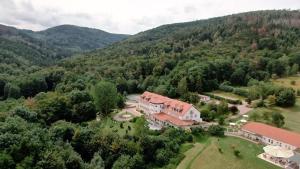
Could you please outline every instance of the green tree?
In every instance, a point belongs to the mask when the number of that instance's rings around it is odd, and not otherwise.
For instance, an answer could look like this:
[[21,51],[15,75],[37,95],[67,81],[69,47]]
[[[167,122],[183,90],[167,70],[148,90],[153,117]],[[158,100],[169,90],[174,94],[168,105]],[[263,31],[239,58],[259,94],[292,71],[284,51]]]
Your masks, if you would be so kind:
[[271,95],[269,97],[268,95],[267,101],[268,99],[269,106],[274,106],[276,103],[276,96],[272,95]]
[[285,124],[284,119],[285,119],[283,115],[281,113],[275,112],[273,113],[272,114],[272,123],[278,127],[281,127]]
[[7,154],[1,153],[0,154],[0,168],[7,169],[14,169],[15,167],[15,163],[11,156]]
[[121,155],[115,162],[113,165],[112,169],[132,169],[134,165],[132,159],[129,155]]
[[19,107],[15,109],[13,113],[13,114],[18,116],[30,122],[36,122],[38,120],[37,115],[37,113],[33,112],[32,112],[28,110],[23,107]]
[[228,103],[224,101],[221,101],[220,104],[217,105],[217,111],[218,115],[223,115],[227,113],[228,113],[229,109],[228,108]]
[[239,68],[235,70],[231,76],[230,81],[232,84],[237,85],[241,85],[245,84],[245,71],[243,69]]
[[209,122],[214,120],[215,116],[211,111],[207,109],[203,109],[202,111],[201,109],[201,118],[205,121]]
[[5,80],[0,78],[0,97],[4,96],[4,92],[5,84],[6,84]]
[[36,97],[37,102],[37,106],[36,110],[38,114],[38,117],[42,118],[47,124],[50,124],[56,121],[64,119],[71,120],[72,115],[71,112],[70,108],[68,105],[68,98],[65,96],[58,93],[52,92],[50,92],[46,94],[41,94]]
[[211,125],[208,129],[208,133],[214,136],[216,136],[220,137],[224,136],[224,131],[226,130],[222,127],[218,125]]
[[87,169],[104,169],[105,167],[104,162],[100,155],[99,156],[99,152],[98,152],[96,153],[95,153],[93,158],[87,166]]
[[104,115],[106,115],[111,112],[111,110],[117,107],[118,95],[117,90],[115,85],[109,82],[101,81],[94,87],[94,91],[93,92],[95,100],[95,104],[98,110]]
[[288,88],[284,89],[280,91],[276,94],[276,105],[284,107],[287,107],[294,106],[294,105],[296,101],[296,97],[293,89],[286,89]]
[[299,65],[297,64],[293,64],[290,71],[290,74],[293,75],[297,74],[299,70]]
[[5,87],[4,88],[4,96],[5,100],[7,98],[14,98],[16,99],[20,97],[21,95],[20,88],[16,85],[10,83],[6,83]]
[[181,95],[182,96],[187,93],[188,93],[188,89],[187,80],[186,78],[182,78],[179,82],[177,88],[177,93]]

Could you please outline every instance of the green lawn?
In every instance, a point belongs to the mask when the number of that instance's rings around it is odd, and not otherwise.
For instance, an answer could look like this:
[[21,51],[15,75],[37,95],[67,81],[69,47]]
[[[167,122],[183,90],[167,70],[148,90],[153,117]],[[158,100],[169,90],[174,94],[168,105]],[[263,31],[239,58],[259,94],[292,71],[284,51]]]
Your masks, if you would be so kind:
[[[257,155],[263,152],[262,146],[243,140],[239,138],[229,137],[223,138],[211,138],[206,141],[207,142],[202,144],[196,143],[194,147],[185,153],[186,157],[179,165],[176,169],[279,169],[278,167],[273,165],[258,158]],[[234,149],[241,151],[241,157],[237,157],[233,154]],[[220,147],[222,151],[222,154],[219,150]]]
[[[279,112],[283,114],[285,118],[285,123],[284,128],[300,133],[300,98],[297,98],[295,106],[294,106],[290,108],[275,107],[267,108],[257,108],[248,113],[250,115],[254,112],[258,112],[258,114],[262,115],[264,111],[265,112]],[[262,119],[259,119],[259,121],[266,122]]]
[[[111,118],[107,117],[108,118],[103,119],[99,122],[101,127],[102,131],[114,132],[120,135],[120,136],[124,136],[126,133],[126,129],[130,135],[134,133],[134,123],[132,122],[119,122],[115,121]],[[121,123],[123,123],[123,128],[121,127]],[[128,129],[128,127],[129,125],[131,129]]]
[[[292,76],[290,77],[280,78],[272,80],[272,82],[278,85],[286,87],[290,87],[296,90],[299,90],[300,88],[300,77],[298,76]],[[295,81],[295,84],[291,84],[292,81]]]
[[235,93],[220,91],[221,90],[216,90],[212,92],[209,93],[211,94],[225,98],[235,100],[244,100],[245,98],[245,97],[234,94]]

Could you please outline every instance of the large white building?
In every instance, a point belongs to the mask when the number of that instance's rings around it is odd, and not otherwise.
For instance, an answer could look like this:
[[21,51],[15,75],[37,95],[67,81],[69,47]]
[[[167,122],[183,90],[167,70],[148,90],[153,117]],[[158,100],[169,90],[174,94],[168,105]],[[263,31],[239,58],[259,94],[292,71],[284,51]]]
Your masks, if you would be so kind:
[[139,100],[138,109],[142,112],[154,122],[159,125],[160,125],[164,126],[169,125],[177,127],[184,127],[193,125],[197,123],[202,122],[201,115],[201,113],[191,104],[170,98],[146,91],[140,96]]

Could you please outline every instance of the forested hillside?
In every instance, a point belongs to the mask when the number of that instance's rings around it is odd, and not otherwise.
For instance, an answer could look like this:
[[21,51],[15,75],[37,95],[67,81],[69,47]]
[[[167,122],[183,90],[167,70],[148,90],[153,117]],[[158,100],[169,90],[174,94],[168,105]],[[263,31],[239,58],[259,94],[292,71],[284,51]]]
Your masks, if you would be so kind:
[[[136,118],[129,122],[125,123],[111,121],[112,110],[124,107],[124,96],[129,93],[137,93],[147,90],[188,101],[192,103],[200,101],[196,93],[206,92],[221,88],[228,91],[235,87],[254,86],[260,87],[250,92],[241,88],[237,92],[251,101],[271,96],[277,106],[293,106],[295,102],[295,90],[284,87],[279,87],[269,83],[270,79],[297,74],[299,70],[300,58],[300,11],[274,11],[257,11],[192,22],[167,25],[163,26],[131,36],[127,39],[88,53],[78,54],[74,57],[62,61],[53,66],[42,68],[34,66],[19,66],[25,63],[32,64],[25,58],[34,55],[30,53],[25,56],[22,47],[31,49],[37,46],[25,45],[29,40],[18,41],[20,45],[15,52],[19,50],[24,57],[15,57],[17,61],[11,61],[7,59],[0,65],[0,96],[2,100],[0,104],[0,167],[15,168],[51,169],[56,168],[70,169],[75,168],[111,168],[115,169],[132,168],[174,168],[182,158],[181,144],[193,141],[195,134],[204,134],[201,130],[189,133],[182,130],[169,129],[159,132],[148,131],[144,118]],[[51,29],[33,36],[32,32],[22,31],[22,35],[14,35],[16,30],[3,30],[14,36],[1,37],[13,43],[20,36],[39,41],[47,34],[54,36],[49,41],[54,45],[70,44],[56,38],[64,36],[54,31],[63,27]],[[74,39],[75,46],[67,46],[68,50],[88,47]],[[213,127],[214,131],[224,133],[221,127]],[[9,56],[9,45],[2,49]],[[36,55],[43,56],[41,48]],[[95,120],[97,113],[100,119]],[[71,35],[67,35],[68,39],[72,39]],[[11,48],[16,47],[12,43]]]
[[[158,92],[173,97],[180,95],[186,91],[199,92],[209,91],[218,88],[218,85],[228,80],[231,85],[246,85],[251,81],[258,81],[267,80],[273,76],[284,76],[297,72],[300,64],[300,45],[299,41],[300,29],[300,11],[258,11],[192,22],[167,25],[163,26],[144,32],[138,34],[126,40],[108,47],[108,48],[91,53],[86,56],[64,62],[61,66],[79,75],[83,74],[86,79],[94,80],[103,78],[112,80],[120,87],[119,91],[134,92],[145,90],[149,90]],[[183,85],[184,92],[180,92]]]
[[104,47],[108,45],[121,40],[127,37],[127,35],[112,34],[100,30],[81,27],[74,26],[70,25],[65,25],[59,26],[42,31],[38,32],[34,32],[29,30],[21,30],[11,27],[0,25],[0,55],[1,59],[0,63],[8,64],[9,67],[15,64],[19,66],[44,65],[49,65],[59,60],[70,56],[76,53],[84,52],[95,49]]
[[[121,42],[118,42],[104,49],[102,49],[59,63],[60,70],[68,74],[71,78],[62,77],[63,84],[72,83],[72,79],[82,80],[85,83],[91,83],[100,79],[106,79],[116,83],[120,92],[124,92],[131,93],[146,90],[155,91],[172,97],[181,96],[179,87],[183,86],[184,90],[194,92],[200,92],[209,91],[218,88],[218,85],[228,80],[232,85],[247,85],[249,81],[260,80],[266,80],[273,76],[284,76],[297,72],[300,64],[300,45],[299,41],[300,29],[300,11],[284,11],[262,11],[252,12],[192,22],[167,25],[137,34]],[[30,77],[27,76],[25,81],[36,76],[42,76],[42,79],[48,79],[41,73],[35,73],[34,67],[26,67],[21,73],[18,68],[9,73],[17,75],[3,78],[6,84],[9,82],[16,85],[22,92],[22,85],[19,79],[13,79],[24,72],[33,73]],[[51,70],[44,69],[44,74],[51,74]],[[44,87],[42,91],[48,90]],[[54,30],[47,30],[51,32]]]

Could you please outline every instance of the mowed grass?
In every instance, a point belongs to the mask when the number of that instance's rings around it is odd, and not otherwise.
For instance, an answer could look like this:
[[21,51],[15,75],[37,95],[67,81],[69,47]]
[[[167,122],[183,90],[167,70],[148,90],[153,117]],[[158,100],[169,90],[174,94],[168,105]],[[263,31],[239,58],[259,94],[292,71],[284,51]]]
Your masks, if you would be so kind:
[[212,92],[209,93],[211,94],[225,98],[229,99],[238,100],[244,100],[245,98],[245,97],[234,94],[235,93],[220,91],[221,90],[216,90]]
[[[204,145],[205,144],[195,143],[194,145],[190,145],[189,147],[190,149],[184,153],[185,157],[180,163],[177,167],[176,169],[187,169],[195,157],[197,157],[198,153],[201,153],[202,149],[203,151]],[[188,147],[184,145],[183,145],[184,148],[181,149],[184,149]]]
[[[134,131],[134,123],[129,121],[125,122],[120,122],[116,121],[109,117],[108,117],[104,119],[103,119],[98,123],[100,123],[100,127],[102,131],[112,132],[116,133],[121,136],[124,136],[126,134],[126,130],[129,135],[133,135]],[[123,128],[121,124],[121,123],[123,123]]]
[[[285,124],[283,127],[289,130],[291,130],[300,133],[300,98],[298,98],[297,97],[295,106],[288,108],[277,107],[263,108],[257,108],[249,112],[249,116],[250,115],[255,112],[262,116],[264,112],[272,113],[273,112],[280,112],[285,118]],[[263,122],[267,122],[262,119],[259,119],[259,121]]]
[[[252,143],[248,141],[233,137],[227,137],[223,138],[210,138],[207,142],[194,147],[186,152],[186,156],[184,160],[180,163],[177,169],[279,169],[279,167],[273,165],[265,161],[258,158],[257,156],[263,152],[263,146]],[[234,154],[234,149],[241,151],[241,156],[237,158]],[[221,153],[219,150],[220,147]]]
[[[292,77],[288,77],[280,78],[272,80],[273,83],[278,85],[286,87],[290,87],[296,90],[299,90],[300,88],[300,77],[298,76],[290,76]],[[292,81],[296,82],[294,83],[296,84],[292,84]]]

